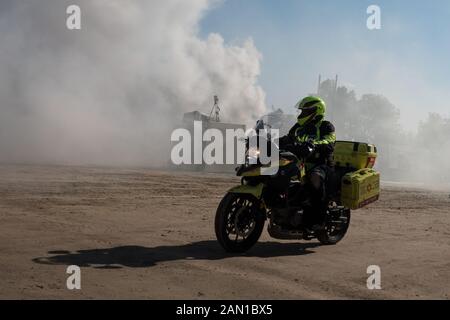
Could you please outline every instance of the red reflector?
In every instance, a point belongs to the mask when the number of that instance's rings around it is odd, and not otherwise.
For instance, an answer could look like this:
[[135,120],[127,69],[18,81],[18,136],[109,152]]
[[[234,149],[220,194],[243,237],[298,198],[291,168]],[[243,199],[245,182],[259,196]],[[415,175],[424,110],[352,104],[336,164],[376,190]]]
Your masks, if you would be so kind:
[[369,168],[374,168],[372,167],[376,164],[375,163],[376,158],[374,157],[369,157],[367,161],[367,163],[366,167]]

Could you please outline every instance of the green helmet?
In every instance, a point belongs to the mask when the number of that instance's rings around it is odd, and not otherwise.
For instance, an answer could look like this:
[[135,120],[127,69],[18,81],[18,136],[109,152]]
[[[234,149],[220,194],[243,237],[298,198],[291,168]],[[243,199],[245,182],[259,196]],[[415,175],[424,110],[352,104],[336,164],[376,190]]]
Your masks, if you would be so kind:
[[320,98],[315,96],[308,96],[301,100],[300,102],[296,104],[296,108],[302,111],[298,118],[298,123],[303,126],[312,122],[313,121],[319,121],[324,119],[326,110],[326,105],[324,101]]

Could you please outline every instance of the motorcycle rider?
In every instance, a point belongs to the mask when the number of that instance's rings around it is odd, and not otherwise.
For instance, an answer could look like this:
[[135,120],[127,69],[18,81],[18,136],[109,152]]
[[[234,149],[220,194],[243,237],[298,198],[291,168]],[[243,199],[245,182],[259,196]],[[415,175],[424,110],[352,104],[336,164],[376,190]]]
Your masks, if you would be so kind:
[[280,146],[286,146],[287,150],[293,152],[296,156],[305,160],[306,171],[307,177],[306,182],[306,186],[308,197],[301,200],[303,206],[309,209],[312,214],[307,215],[308,219],[308,225],[315,231],[323,227],[324,221],[328,206],[327,200],[327,190],[331,185],[331,181],[334,170],[333,156],[335,141],[336,143],[335,127],[331,122],[324,120],[326,111],[326,104],[321,98],[314,96],[307,96],[295,105],[301,112],[294,127],[290,130],[288,135],[280,139]]

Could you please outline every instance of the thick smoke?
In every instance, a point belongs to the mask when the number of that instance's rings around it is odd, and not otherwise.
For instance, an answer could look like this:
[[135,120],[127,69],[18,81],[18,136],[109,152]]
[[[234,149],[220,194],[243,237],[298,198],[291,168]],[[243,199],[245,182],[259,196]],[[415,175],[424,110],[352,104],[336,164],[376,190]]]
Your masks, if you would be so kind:
[[[257,83],[260,67],[261,56],[250,40],[239,46],[227,45],[219,34],[212,34],[202,40],[198,34],[198,23],[211,4],[209,0],[170,0],[160,1],[128,0],[65,1],[55,0],[25,1],[2,0],[0,7],[0,162],[37,162],[41,163],[159,165],[167,161],[166,154],[172,127],[180,121],[184,112],[196,109],[207,112],[211,109],[213,95],[220,95],[224,120],[247,123],[265,112],[265,94]],[[67,30],[66,25],[66,7],[74,3],[81,7],[81,30]]]
[[350,90],[344,86],[337,87],[335,81],[329,79],[321,83],[318,94],[327,101],[328,107],[328,117],[336,127],[338,139],[374,143],[378,148],[377,170],[381,171],[383,179],[401,182],[411,182],[436,187],[448,186],[450,179],[450,143],[448,138],[450,134],[450,119],[438,114],[430,114],[421,122],[416,130],[408,131],[400,125],[401,117],[410,117],[407,113],[400,111],[387,97],[377,94],[364,94],[358,98],[355,91]]

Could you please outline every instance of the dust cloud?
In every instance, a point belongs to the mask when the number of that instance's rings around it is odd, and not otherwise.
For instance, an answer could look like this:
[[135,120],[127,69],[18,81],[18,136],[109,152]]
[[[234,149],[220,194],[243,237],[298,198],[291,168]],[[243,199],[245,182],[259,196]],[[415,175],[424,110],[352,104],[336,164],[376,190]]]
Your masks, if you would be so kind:
[[[158,166],[166,164],[171,132],[186,111],[199,110],[207,113],[211,108],[213,95],[219,95],[222,103],[222,119],[247,124],[265,112],[265,93],[257,83],[262,57],[250,39],[239,45],[227,45],[219,34],[211,34],[204,39],[199,36],[199,21],[215,2],[206,0],[127,1],[113,0],[95,0],[59,1],[54,0],[26,1],[3,0],[0,4],[0,147],[0,163],[36,163]],[[67,30],[66,25],[66,7],[76,3],[81,9],[81,30]]]
[[376,168],[381,172],[384,180],[410,183],[429,187],[450,189],[450,142],[448,138],[450,134],[450,119],[440,114],[431,113],[424,119],[419,124],[415,129],[405,129],[400,120],[411,117],[407,112],[402,112],[407,105],[394,105],[387,96],[380,94],[358,94],[345,86],[336,86],[335,81],[328,79],[321,83],[318,94],[324,98],[328,105],[328,117],[334,124],[336,128],[337,138],[341,140],[368,142],[376,145],[378,149],[378,156]]

